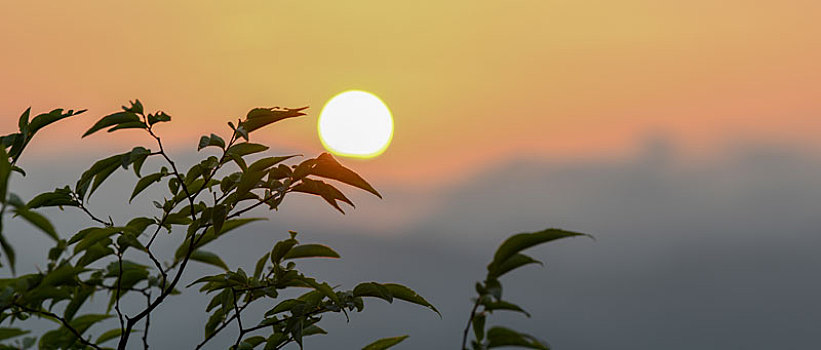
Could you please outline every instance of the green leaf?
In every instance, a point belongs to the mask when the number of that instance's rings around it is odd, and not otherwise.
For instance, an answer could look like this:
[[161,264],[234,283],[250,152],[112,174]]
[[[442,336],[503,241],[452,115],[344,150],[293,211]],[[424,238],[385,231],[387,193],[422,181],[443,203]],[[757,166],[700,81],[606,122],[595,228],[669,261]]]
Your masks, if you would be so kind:
[[269,147],[259,144],[245,142],[239,143],[232,146],[225,152],[230,155],[240,156],[240,157],[256,153],[263,152],[269,149]]
[[10,176],[12,169],[12,167],[7,154],[5,148],[0,147],[0,201],[5,205],[7,198],[7,194],[8,184]]
[[438,314],[441,318],[441,314],[435,307],[414,291],[407,287],[399,284],[389,283],[382,285],[390,291],[394,298],[406,301],[412,303],[427,307]]
[[140,100],[139,99],[135,99],[135,101],[129,101],[131,106],[130,107],[122,106],[122,109],[127,112],[130,112],[138,114],[144,114],[144,108]]
[[18,121],[18,125],[20,132],[24,135],[29,136],[32,134],[29,130],[28,123],[29,125],[29,119],[31,107],[29,107],[20,117]]
[[30,331],[18,329],[19,328],[12,328],[0,327],[0,341],[13,338],[16,337],[26,334],[30,333]]
[[314,165],[310,172],[313,175],[332,179],[362,189],[382,198],[381,194],[368,183],[360,176],[353,171],[343,166],[329,153],[323,153],[315,159]]
[[266,340],[266,338],[261,336],[254,336],[245,339],[240,343],[238,349],[241,350],[249,350],[254,348]]
[[403,335],[403,336],[384,338],[378,340],[364,347],[362,350],[381,350],[388,349],[398,344],[403,341],[409,337],[408,335]]
[[210,136],[202,136],[199,142],[198,147],[198,151],[206,147],[211,146],[215,146],[224,149],[226,145],[223,139],[217,135],[212,133]]
[[304,177],[301,182],[292,188],[291,191],[317,195],[321,197],[328,203],[343,214],[344,212],[337,203],[337,201],[341,201],[353,206],[353,203],[340,191],[334,187],[328,184],[318,180],[312,180]]
[[136,248],[143,252],[147,250],[142,243],[130,232],[125,232],[118,237],[117,242],[120,248],[120,250],[124,252],[127,248],[132,247]]
[[513,330],[503,327],[494,327],[487,331],[488,347],[489,348],[512,346],[532,349],[549,350],[550,348],[534,337],[526,334],[517,332]]
[[255,279],[259,279],[260,278],[264,268],[270,255],[270,252],[266,252],[258,261],[256,264],[255,268],[254,275],[253,275]]
[[543,265],[543,263],[524,254],[516,253],[507,259],[495,268],[493,277],[497,278],[503,275],[508,272],[520,267],[531,264],[536,264]]
[[33,209],[42,207],[65,206],[71,206],[75,207],[81,204],[70,196],[71,191],[67,188],[63,189],[58,188],[53,192],[47,192],[39,194],[29,201],[26,205],[28,208]]
[[128,122],[119,124],[107,130],[109,133],[117,130],[126,129],[147,129],[147,125],[141,121],[137,122]]
[[99,344],[103,343],[107,341],[119,338],[122,333],[121,329],[119,328],[114,328],[103,333],[97,338],[96,343]]
[[248,170],[260,171],[264,171],[277,164],[283,161],[298,156],[296,155],[291,155],[289,156],[282,156],[268,157],[260,159],[251,164],[248,168]]
[[248,134],[249,133],[255,130],[270,124],[285,119],[307,115],[301,111],[309,107],[303,107],[301,108],[294,109],[256,108],[248,112],[246,120],[240,123],[239,127],[244,128]]
[[299,242],[293,238],[288,238],[290,239],[283,240],[276,243],[273,248],[270,255],[272,263],[279,264],[287,253]]
[[[255,221],[266,220],[262,218],[245,218],[243,219],[234,219],[225,221],[221,231],[215,235],[214,227],[209,227],[199,240],[199,241],[196,245],[195,249],[201,247],[222,235],[241,226]],[[190,240],[186,239],[183,242],[175,252],[175,259],[182,259],[187,254]]]
[[32,119],[28,126],[30,133],[33,134],[42,128],[50,124],[65,118],[78,115],[83,113],[87,110],[82,110],[76,111],[70,110],[66,113],[62,113],[63,109],[56,109],[46,114],[41,114],[37,116]]
[[505,262],[516,254],[523,250],[540,244],[559,239],[580,236],[590,236],[585,234],[551,228],[542,231],[531,233],[522,233],[511,236],[503,242],[497,250],[492,261],[487,267],[489,276],[500,276],[500,268]]
[[80,235],[81,233],[86,232],[80,239],[77,244],[74,248],[74,253],[77,254],[98,242],[104,239],[109,237],[114,234],[126,230],[122,227],[105,227],[103,228],[94,228],[88,231],[82,231],[73,237],[69,240],[69,244],[73,243],[76,237]]
[[230,269],[228,267],[225,263],[219,256],[213,253],[201,250],[196,250],[191,254],[190,259],[192,260],[219,267],[226,271]]
[[518,312],[525,314],[528,317],[532,316],[529,313],[517,305],[504,301],[495,301],[489,300],[482,303],[485,310],[490,312],[498,310],[504,310]]
[[165,113],[161,111],[154,114],[150,114],[146,116],[150,125],[152,125],[159,122],[169,122],[171,119],[171,117]]
[[84,198],[87,191],[91,185],[91,191],[88,193],[89,197],[99,185],[115,170],[122,164],[123,157],[128,155],[130,153],[124,153],[111,156],[107,158],[98,161],[82,174],[75,186],[75,191],[79,197]]
[[477,341],[481,342],[484,338],[485,334],[485,326],[486,316],[484,313],[480,313],[475,315],[472,321],[473,328],[475,337]]
[[329,334],[325,330],[313,324],[308,326],[303,329],[302,334],[303,336],[322,335]]
[[70,321],[74,316],[79,309],[94,292],[95,291],[95,287],[88,285],[82,285],[78,286],[71,300],[66,307],[64,314],[64,318]]
[[298,276],[296,279],[305,283],[330,299],[337,305],[341,305],[341,301],[339,297],[327,283],[320,283],[313,278],[308,277],[304,276]]
[[365,282],[357,285],[353,290],[353,295],[356,297],[374,297],[382,299],[392,304],[393,299],[393,295],[389,289],[381,284],[374,282]]
[[137,114],[131,112],[127,112],[119,112],[106,116],[101,119],[96,123],[87,131],[81,137],[85,137],[90,135],[102,129],[110,126],[114,126],[125,123],[134,122],[140,122],[140,119]]
[[10,269],[13,275],[15,272],[15,265],[16,257],[15,252],[12,246],[10,245],[2,234],[2,217],[0,217],[0,247],[3,251],[6,256],[7,261],[8,259]]
[[163,177],[167,175],[162,173],[155,173],[153,174],[147,175],[141,178],[137,183],[130,197],[129,202],[130,202],[141,192],[153,183],[160,182]]
[[99,314],[86,314],[73,319],[70,323],[76,330],[82,334],[89,328],[93,325],[99,322],[112,317],[111,315]]
[[61,285],[69,284],[73,284],[77,276],[75,268],[69,264],[66,263],[52,271],[46,274],[43,278],[41,282],[41,286],[49,287],[53,287]]
[[304,301],[296,299],[286,299],[277,304],[276,306],[265,313],[266,318],[267,317],[275,315],[279,313],[290,311],[297,305],[301,305],[306,304]]
[[303,245],[298,245],[291,248],[283,257],[284,260],[302,258],[313,258],[317,257],[334,258],[340,258],[339,254],[329,247],[321,244],[305,244]]
[[38,228],[45,233],[50,237],[56,241],[58,241],[59,237],[54,227],[48,219],[44,216],[36,212],[21,207],[14,209],[14,213],[20,216],[28,222]]
[[249,168],[244,172],[240,178],[235,194],[240,197],[245,194],[256,188],[266,173],[265,171],[252,170]]

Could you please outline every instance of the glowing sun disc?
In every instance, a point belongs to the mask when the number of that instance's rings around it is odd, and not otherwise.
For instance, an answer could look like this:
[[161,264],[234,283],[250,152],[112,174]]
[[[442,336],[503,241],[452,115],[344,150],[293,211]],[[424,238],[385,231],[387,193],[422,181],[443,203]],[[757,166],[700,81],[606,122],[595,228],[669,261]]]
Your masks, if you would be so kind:
[[390,143],[393,135],[393,120],[390,111],[383,101],[373,94],[363,91],[351,90],[340,93],[329,100],[322,109],[318,121],[318,133],[323,146],[329,151],[337,155],[349,157],[370,158],[377,156],[384,152]]

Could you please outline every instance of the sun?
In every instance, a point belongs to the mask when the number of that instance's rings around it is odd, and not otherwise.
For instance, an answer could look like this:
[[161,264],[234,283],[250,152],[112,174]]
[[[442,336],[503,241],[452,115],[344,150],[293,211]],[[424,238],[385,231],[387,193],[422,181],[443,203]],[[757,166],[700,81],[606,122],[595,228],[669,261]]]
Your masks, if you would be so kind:
[[390,111],[384,102],[372,93],[358,90],[349,90],[338,94],[329,100],[322,109],[318,121],[318,133],[323,146],[329,151],[339,156],[363,158],[371,158],[382,154],[390,144],[393,134],[393,119]]

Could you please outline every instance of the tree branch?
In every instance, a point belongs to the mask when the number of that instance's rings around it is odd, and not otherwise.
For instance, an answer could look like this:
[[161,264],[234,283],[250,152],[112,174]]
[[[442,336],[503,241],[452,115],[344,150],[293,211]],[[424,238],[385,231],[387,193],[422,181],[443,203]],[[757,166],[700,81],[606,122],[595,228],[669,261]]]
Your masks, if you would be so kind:
[[83,338],[80,332],[70,325],[70,323],[65,319],[51,312],[42,310],[37,310],[29,308],[20,304],[14,303],[14,305],[23,310],[29,312],[44,315],[56,319],[62,323],[64,327],[74,334],[79,341],[85,345],[93,348],[98,350],[102,350],[99,346]]

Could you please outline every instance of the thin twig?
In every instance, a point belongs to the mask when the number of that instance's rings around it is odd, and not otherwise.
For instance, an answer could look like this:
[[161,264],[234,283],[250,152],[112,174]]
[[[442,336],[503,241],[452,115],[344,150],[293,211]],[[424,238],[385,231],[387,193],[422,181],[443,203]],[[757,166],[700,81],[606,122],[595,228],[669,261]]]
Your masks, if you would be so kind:
[[245,333],[242,323],[241,318],[241,311],[237,304],[237,295],[236,291],[232,288],[233,301],[234,311],[235,309],[236,318],[238,326],[238,334],[237,338],[235,342],[234,349],[237,349],[241,340]]
[[70,325],[70,323],[65,319],[51,312],[42,310],[37,310],[29,308],[19,304],[15,303],[14,305],[26,311],[31,313],[35,313],[47,316],[56,319],[62,323],[64,327],[74,334],[80,342],[95,349],[101,350],[101,348],[95,344],[83,338],[80,332]]
[[[144,350],[149,350],[148,337],[150,322],[150,314],[146,315],[145,322],[145,329],[143,333],[142,339],[144,347]],[[146,296],[146,300],[147,306],[150,306],[151,302],[151,295],[150,291],[144,292],[144,294]]]
[[121,286],[122,275],[123,271],[122,258],[122,251],[119,246],[117,247],[118,268],[117,285],[116,283],[115,309],[118,315],[120,325],[121,335],[125,330],[125,325],[123,315],[120,308]]
[[467,350],[467,342],[469,331],[477,310],[480,304],[480,298],[477,298],[471,311],[470,316],[464,331],[463,335],[462,344],[462,348],[463,350]]

